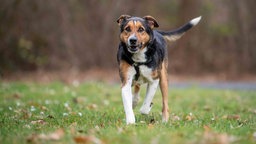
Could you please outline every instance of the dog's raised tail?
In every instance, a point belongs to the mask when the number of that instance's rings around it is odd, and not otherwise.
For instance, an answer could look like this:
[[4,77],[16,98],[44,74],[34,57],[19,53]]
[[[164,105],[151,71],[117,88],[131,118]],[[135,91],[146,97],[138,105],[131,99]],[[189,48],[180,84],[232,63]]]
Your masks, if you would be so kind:
[[172,31],[166,31],[168,32],[162,31],[160,31],[158,30],[159,33],[163,35],[164,38],[171,42],[178,40],[183,34],[194,26],[198,24],[201,19],[201,16],[198,17],[193,19],[184,25],[179,28]]

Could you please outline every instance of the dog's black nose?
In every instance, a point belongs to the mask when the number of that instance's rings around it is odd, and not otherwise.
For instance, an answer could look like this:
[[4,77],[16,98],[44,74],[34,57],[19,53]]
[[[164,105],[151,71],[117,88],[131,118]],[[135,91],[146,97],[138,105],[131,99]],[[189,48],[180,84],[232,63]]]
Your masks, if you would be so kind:
[[137,38],[133,37],[135,38],[130,38],[130,40],[129,40],[131,45],[136,45],[137,41]]

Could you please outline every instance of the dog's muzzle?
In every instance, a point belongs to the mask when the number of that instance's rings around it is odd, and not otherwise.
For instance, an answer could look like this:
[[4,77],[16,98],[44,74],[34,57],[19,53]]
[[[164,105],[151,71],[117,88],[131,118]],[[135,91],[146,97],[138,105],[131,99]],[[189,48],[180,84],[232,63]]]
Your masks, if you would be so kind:
[[131,35],[128,39],[128,51],[132,52],[130,53],[135,53],[140,49],[142,45],[137,43],[139,42],[138,41],[136,36],[135,35],[134,33],[133,35]]

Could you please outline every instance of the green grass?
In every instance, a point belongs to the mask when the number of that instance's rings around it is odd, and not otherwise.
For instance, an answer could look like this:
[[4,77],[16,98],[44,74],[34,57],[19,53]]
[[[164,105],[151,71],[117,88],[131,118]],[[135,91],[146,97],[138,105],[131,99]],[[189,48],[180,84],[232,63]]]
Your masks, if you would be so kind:
[[[136,125],[125,125],[123,106],[121,98],[120,85],[116,84],[110,84],[99,82],[88,82],[77,85],[65,84],[58,82],[46,84],[15,82],[2,82],[0,85],[0,143],[4,144],[15,143],[74,143],[78,142],[91,143],[148,143],[174,143],[189,144],[208,143],[213,144],[218,143],[222,144],[231,143],[256,143],[256,91],[217,90],[211,89],[203,89],[196,87],[185,89],[171,89],[169,94],[170,120],[168,123],[161,123],[161,95],[159,89],[154,99],[154,105],[149,115],[140,115],[138,106],[134,111],[136,115]],[[55,140],[51,139],[51,134],[56,134],[61,136]],[[141,93],[141,101],[145,93],[145,86]],[[59,134],[56,130],[64,130],[64,135]]]

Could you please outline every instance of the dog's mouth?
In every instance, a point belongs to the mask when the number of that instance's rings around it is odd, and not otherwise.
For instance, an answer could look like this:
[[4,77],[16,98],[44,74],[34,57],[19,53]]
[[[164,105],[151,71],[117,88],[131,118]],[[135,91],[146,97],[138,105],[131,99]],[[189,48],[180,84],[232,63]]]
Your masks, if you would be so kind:
[[132,53],[134,53],[138,52],[141,47],[141,44],[137,45],[132,45],[128,46],[128,51]]

